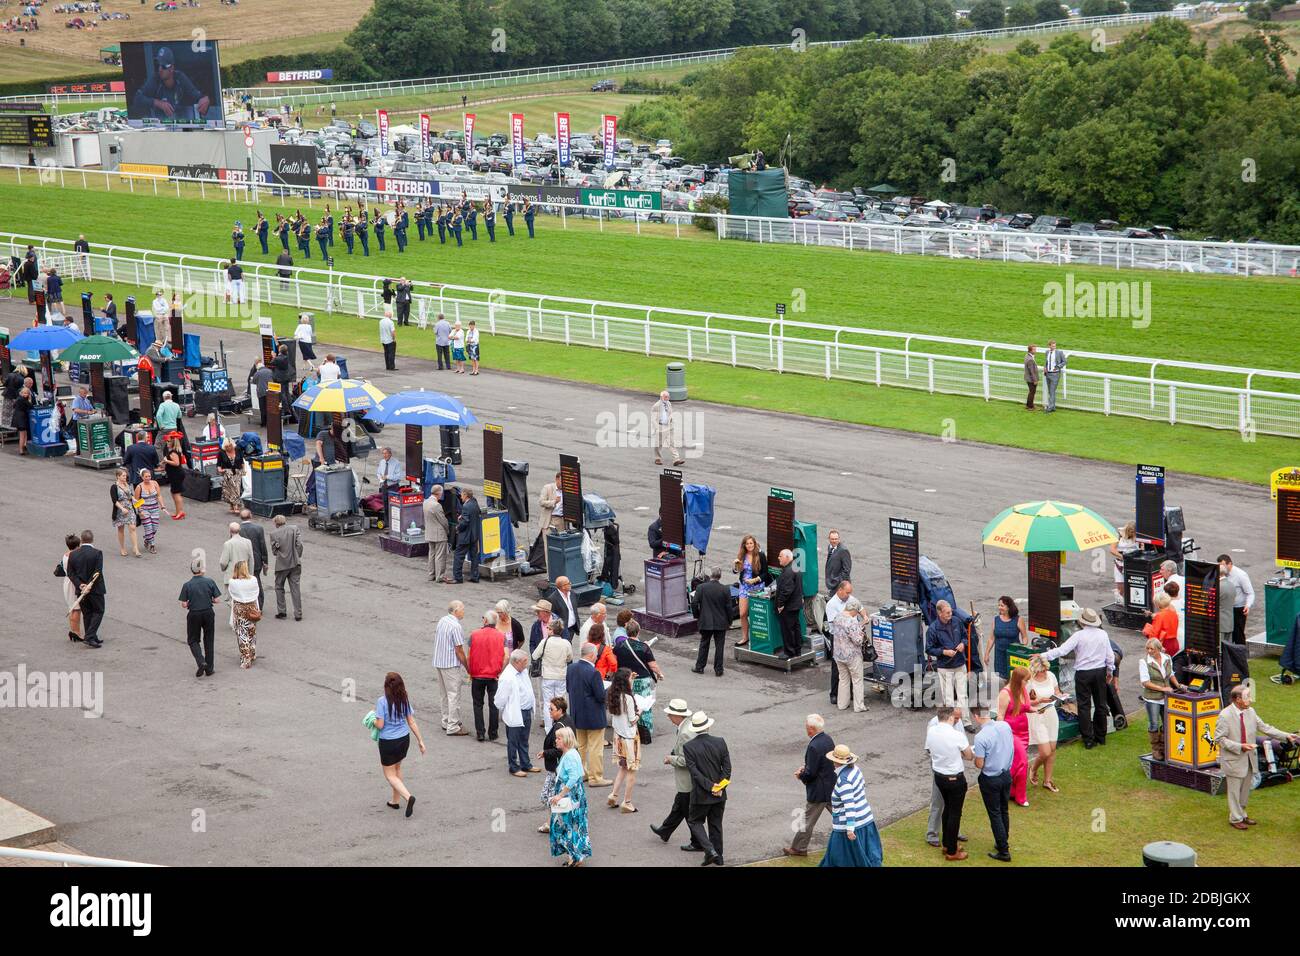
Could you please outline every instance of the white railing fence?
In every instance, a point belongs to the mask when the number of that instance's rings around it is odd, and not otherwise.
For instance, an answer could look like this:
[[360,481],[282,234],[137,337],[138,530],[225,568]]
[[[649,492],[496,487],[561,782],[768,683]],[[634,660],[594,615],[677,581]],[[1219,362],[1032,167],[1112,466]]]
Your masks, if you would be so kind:
[[44,863],[57,864],[63,866],[106,867],[153,867],[157,865],[125,860],[29,849],[6,847],[0,846],[0,857]]
[[[665,192],[664,199],[673,208],[651,211],[585,205],[534,203],[539,213],[558,217],[563,228],[571,217],[595,221],[602,230],[607,222],[626,221],[640,234],[643,224],[661,223],[673,229],[653,228],[653,235],[664,235],[700,237],[693,220],[710,220],[718,239],[832,247],[850,250],[1070,266],[1167,271],[1221,275],[1295,277],[1300,273],[1300,245],[1160,240],[1096,236],[1067,236],[1018,230],[988,231],[971,225],[943,228],[782,218],[746,217],[679,209]],[[197,187],[203,200],[212,195],[230,201],[259,203],[277,200],[282,209],[296,200],[313,209],[318,200],[336,205],[362,199],[376,204],[420,197],[418,192],[261,185],[98,169],[0,164],[0,173],[12,171],[18,184],[140,192],[146,195],[181,197],[182,183]],[[484,186],[484,180],[435,180],[442,195],[459,200],[461,186]]]
[[[466,323],[475,320],[488,334],[721,364],[1004,401],[1024,401],[1022,345],[696,311],[435,283],[417,282],[411,312],[417,327],[429,329],[439,312]],[[1300,437],[1300,373],[1074,351],[1057,402],[1063,408],[1261,434]],[[218,314],[226,286],[222,259],[110,246],[85,255],[72,252],[70,240],[2,233],[0,253],[21,255],[29,244],[39,249],[43,264],[56,264],[65,275],[146,289],[161,285],[190,297],[207,290]],[[245,284],[250,302],[374,318],[382,314],[381,277],[292,266],[286,278],[274,264],[245,262]],[[1169,377],[1172,370],[1241,384],[1220,384]],[[1296,392],[1258,389],[1259,378]],[[200,322],[203,316],[190,307],[190,316]]]

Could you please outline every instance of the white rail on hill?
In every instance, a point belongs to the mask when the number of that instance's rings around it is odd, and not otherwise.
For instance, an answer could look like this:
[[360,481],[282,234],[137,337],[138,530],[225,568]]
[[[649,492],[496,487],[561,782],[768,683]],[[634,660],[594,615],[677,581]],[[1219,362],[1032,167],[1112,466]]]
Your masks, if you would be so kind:
[[[428,330],[437,312],[467,322],[475,319],[488,334],[746,367],[994,400],[1024,402],[1023,345],[705,312],[417,281],[412,312],[419,327]],[[1300,373],[1087,352],[1071,352],[1071,367],[1063,378],[1058,403],[1062,408],[1239,431],[1245,440],[1257,433],[1300,438]],[[146,290],[161,284],[186,296],[188,314],[196,320],[226,314],[223,259],[125,247],[102,247],[87,255],[74,253],[69,240],[0,232],[0,254],[22,254],[29,244],[39,250],[43,264],[56,264],[65,275]],[[250,302],[376,318],[382,314],[381,277],[292,266],[286,278],[274,264],[247,261],[244,274]],[[1261,390],[1254,380],[1265,379],[1294,392]],[[1167,377],[1174,370],[1208,381]]]

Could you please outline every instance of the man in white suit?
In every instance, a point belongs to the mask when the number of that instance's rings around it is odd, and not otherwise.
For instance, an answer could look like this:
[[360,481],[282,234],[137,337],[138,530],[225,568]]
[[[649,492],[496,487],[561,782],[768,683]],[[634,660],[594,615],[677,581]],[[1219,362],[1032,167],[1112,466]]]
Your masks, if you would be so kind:
[[1295,743],[1300,742],[1300,734],[1289,734],[1263,722],[1253,709],[1249,688],[1244,685],[1236,685],[1230,692],[1231,703],[1219,713],[1214,739],[1219,748],[1219,764],[1225,778],[1230,826],[1242,831],[1257,823],[1246,812],[1254,775],[1258,770],[1256,747],[1256,735],[1262,735]]

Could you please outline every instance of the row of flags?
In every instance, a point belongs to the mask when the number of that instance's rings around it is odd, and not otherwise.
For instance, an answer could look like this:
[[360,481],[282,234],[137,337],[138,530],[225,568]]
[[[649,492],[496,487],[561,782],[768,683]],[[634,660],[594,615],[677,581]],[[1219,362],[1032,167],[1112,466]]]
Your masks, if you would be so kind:
[[[570,113],[557,111],[553,114],[558,163],[562,168],[572,165],[570,138]],[[602,115],[600,133],[603,152],[603,166],[611,169],[616,161],[618,116],[610,114]],[[510,113],[510,135],[513,167],[525,166],[524,145],[524,113]],[[389,111],[380,108],[377,112],[377,125],[381,156],[388,157],[390,149],[390,128]],[[422,157],[427,162],[431,157],[431,117],[427,114],[419,114],[419,129]],[[472,154],[475,140],[476,114],[467,112],[463,116],[464,149],[463,154],[467,157]]]

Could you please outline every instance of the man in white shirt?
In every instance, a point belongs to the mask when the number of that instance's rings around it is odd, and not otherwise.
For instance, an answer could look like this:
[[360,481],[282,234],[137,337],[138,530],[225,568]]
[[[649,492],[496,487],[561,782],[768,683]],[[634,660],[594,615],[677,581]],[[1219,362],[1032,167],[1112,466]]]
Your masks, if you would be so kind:
[[945,861],[959,861],[967,859],[967,853],[958,846],[962,809],[967,789],[967,782],[964,774],[965,762],[973,760],[973,753],[964,732],[957,726],[963,715],[959,707],[941,707],[927,731],[925,747],[929,753],[935,783],[943,799],[942,828],[942,844]]
[[1115,660],[1108,634],[1100,626],[1100,617],[1095,609],[1085,608],[1079,616],[1080,628],[1062,644],[1037,656],[1046,662],[1075,653],[1075,687],[1080,735],[1086,750],[1105,743],[1107,728],[1108,706],[1106,685],[1114,680]]
[[[613,640],[607,620],[607,606],[602,603],[596,603],[591,608],[588,619],[582,623],[578,636],[574,644],[575,659],[580,656],[581,646],[589,641],[588,635],[593,625],[598,623],[606,627],[606,641]],[[564,611],[561,607],[558,612],[561,616],[562,624],[564,621]]]
[[1045,406],[1045,412],[1055,412],[1056,395],[1061,376],[1067,365],[1066,355],[1056,347],[1056,342],[1053,340],[1048,342],[1045,358],[1044,375],[1047,391]]
[[151,312],[154,318],[156,341],[166,343],[170,342],[169,325],[170,307],[161,287],[157,292],[151,306]]
[[579,633],[580,622],[572,594],[570,580],[565,576],[561,576],[556,579],[554,587],[547,593],[546,598],[550,603],[554,613],[564,625],[566,637],[572,638]]
[[535,699],[531,679],[528,673],[529,653],[521,648],[513,651],[498,680],[498,686],[494,701],[506,727],[508,766],[509,772],[516,777],[525,777],[540,770],[531,764],[528,745],[532,716],[535,706]]
[[672,407],[668,390],[662,390],[658,401],[651,408],[651,421],[654,432],[655,464],[663,464],[662,451],[666,448],[671,454],[674,466],[684,464],[684,459],[680,457],[674,444],[673,433]]
[[448,606],[448,613],[439,620],[436,628],[435,647],[432,664],[437,672],[441,695],[442,711],[442,726],[447,736],[467,736],[468,732],[462,725],[458,706],[460,692],[466,680],[468,662],[465,648],[466,640],[462,624],[464,613],[464,604],[460,601],[452,601]]
[[341,376],[341,371],[336,361],[334,354],[328,352],[324,361],[318,369],[319,379],[321,386],[331,382],[339,380]]
[[831,661],[830,702],[837,705],[839,685],[839,669],[830,648],[831,625],[843,610],[846,603],[852,594],[852,582],[845,578],[826,603],[824,613],[825,614],[823,632],[827,641],[827,658]]
[[391,447],[385,446],[381,451],[381,459],[377,466],[376,477],[383,491],[384,486],[389,485],[395,487],[400,484],[404,476],[403,469],[393,456]]
[[379,323],[379,339],[384,355],[386,370],[397,370],[395,364],[396,347],[395,326],[391,309],[386,309],[383,317]]
[[301,357],[309,362],[315,359],[314,346],[314,329],[311,323],[310,313],[301,313],[293,337],[298,344]]
[[1236,588],[1236,598],[1234,604],[1233,643],[1244,644],[1247,618],[1255,600],[1255,593],[1248,574],[1243,569],[1235,567],[1232,557],[1225,553],[1218,556],[1217,560],[1223,575],[1233,582]]

